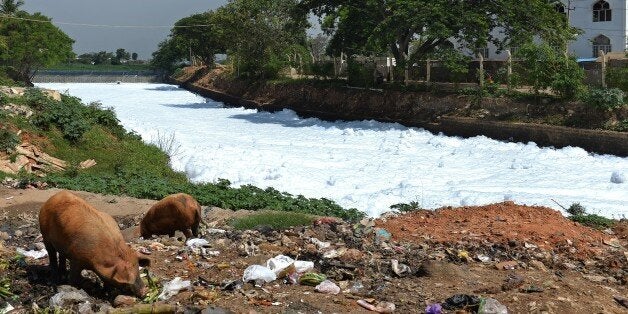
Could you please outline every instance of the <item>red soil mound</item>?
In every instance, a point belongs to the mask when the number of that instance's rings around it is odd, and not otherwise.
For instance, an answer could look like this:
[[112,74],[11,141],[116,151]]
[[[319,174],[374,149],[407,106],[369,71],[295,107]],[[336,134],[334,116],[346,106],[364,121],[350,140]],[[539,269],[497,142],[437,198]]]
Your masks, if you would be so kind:
[[387,229],[396,240],[414,241],[419,242],[427,239],[441,243],[469,242],[502,243],[534,244],[542,248],[552,250],[558,247],[574,247],[579,251],[577,255],[598,252],[604,246],[603,241],[608,241],[611,237],[603,232],[586,227],[571,221],[563,216],[560,212],[544,207],[532,207],[514,204],[512,201],[484,206],[453,208],[444,208],[433,211],[421,210],[379,222],[378,226]]

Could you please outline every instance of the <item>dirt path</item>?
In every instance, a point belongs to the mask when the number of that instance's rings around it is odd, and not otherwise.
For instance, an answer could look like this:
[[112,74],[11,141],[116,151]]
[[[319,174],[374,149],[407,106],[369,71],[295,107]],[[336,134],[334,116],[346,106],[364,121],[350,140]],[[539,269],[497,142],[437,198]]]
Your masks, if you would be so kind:
[[[618,227],[614,235],[587,228],[571,222],[548,208],[519,206],[511,203],[500,203],[491,206],[441,209],[433,212],[419,212],[372,221],[366,220],[354,225],[326,220],[314,225],[283,230],[262,229],[244,231],[233,230],[224,223],[230,218],[248,213],[209,208],[204,217],[214,227],[225,231],[206,232],[204,237],[209,243],[204,250],[190,249],[179,238],[136,239],[131,243],[134,248],[149,252],[153,263],[149,269],[156,280],[164,284],[177,276],[192,282],[192,287],[161,303],[194,313],[209,307],[240,313],[368,313],[356,303],[358,299],[392,302],[398,313],[423,313],[428,304],[440,303],[457,294],[494,298],[507,307],[510,313],[626,313],[628,309],[614,300],[615,296],[628,297],[626,240]],[[58,190],[17,190],[0,188],[0,217],[4,231],[11,236],[0,249],[0,277],[10,278],[11,291],[19,297],[6,300],[21,313],[30,311],[34,302],[44,308],[56,291],[48,282],[47,259],[26,259],[23,263],[13,262],[14,248],[30,249],[40,239],[35,218],[42,203]],[[340,287],[342,292],[336,295],[318,293],[311,286],[291,285],[280,279],[259,287],[239,281],[246,267],[255,264],[266,265],[266,261],[279,254],[315,263],[314,271],[325,275]],[[113,215],[124,228],[134,225],[155,201],[76,192],[97,208]],[[114,296],[103,290],[97,280],[91,277],[81,286],[90,296],[91,310],[110,308]],[[442,313],[475,313],[478,307],[470,306],[465,310],[445,309]],[[313,238],[330,244],[328,248],[316,247]],[[80,301],[66,306],[76,311],[86,302]],[[393,259],[402,264],[401,272],[395,272]]]

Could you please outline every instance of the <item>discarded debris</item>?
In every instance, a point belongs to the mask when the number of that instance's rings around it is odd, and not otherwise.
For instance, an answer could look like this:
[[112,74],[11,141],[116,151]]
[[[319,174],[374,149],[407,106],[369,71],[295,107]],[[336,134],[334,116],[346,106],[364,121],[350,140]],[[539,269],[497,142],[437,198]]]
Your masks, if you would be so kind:
[[397,259],[392,259],[391,262],[391,266],[393,271],[396,275],[400,277],[404,277],[410,274],[411,274],[411,268],[407,265],[399,263]]
[[161,300],[167,300],[173,296],[179,293],[179,291],[191,287],[191,282],[188,280],[184,281],[179,277],[175,277],[173,280],[165,284],[161,293],[158,297]]
[[357,303],[364,308],[378,313],[392,313],[394,312],[396,308],[394,304],[390,302],[379,302],[378,304],[374,305],[370,303],[365,300],[358,300]]
[[245,269],[242,279],[243,282],[247,282],[252,281],[259,283],[263,282],[268,283],[273,281],[277,279],[277,276],[274,271],[264,266],[258,265],[251,265]]
[[324,281],[317,285],[315,288],[316,291],[319,292],[327,294],[331,294],[335,295],[340,293],[340,287],[339,287],[333,282],[329,280],[324,280]]
[[326,276],[322,274],[316,273],[305,273],[299,278],[299,282],[301,285],[316,286],[323,282],[325,279],[326,281]]
[[49,255],[46,249],[39,250],[29,250],[27,251],[21,248],[16,248],[16,252],[27,257],[29,257],[35,259],[40,259],[45,257]]
[[491,298],[484,298],[480,303],[479,309],[478,310],[478,314],[508,314],[508,310],[507,310],[506,306],[505,306],[495,299]]

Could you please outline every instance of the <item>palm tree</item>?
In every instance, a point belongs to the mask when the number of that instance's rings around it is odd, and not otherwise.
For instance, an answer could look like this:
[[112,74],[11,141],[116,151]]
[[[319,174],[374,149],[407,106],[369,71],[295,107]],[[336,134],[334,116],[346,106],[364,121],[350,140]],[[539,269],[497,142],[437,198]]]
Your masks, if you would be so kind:
[[21,0],[1,0],[0,9],[0,13],[2,14],[9,15],[13,15],[18,12],[19,7],[23,5],[25,1]]

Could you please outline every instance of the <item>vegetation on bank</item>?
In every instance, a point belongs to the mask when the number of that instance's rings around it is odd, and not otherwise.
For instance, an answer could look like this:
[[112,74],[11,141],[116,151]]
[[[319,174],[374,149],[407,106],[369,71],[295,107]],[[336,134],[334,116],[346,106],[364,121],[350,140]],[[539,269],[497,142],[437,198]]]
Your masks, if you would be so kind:
[[[248,185],[232,189],[228,180],[222,180],[216,183],[191,183],[184,174],[173,171],[169,166],[169,157],[158,146],[145,144],[137,134],[125,132],[111,109],[103,108],[99,103],[82,104],[78,98],[62,95],[61,101],[56,101],[46,96],[38,89],[29,89],[23,97],[10,98],[10,103],[29,106],[36,113],[28,119],[23,116],[10,116],[1,111],[0,120],[3,132],[0,136],[14,136],[18,129],[22,131],[22,137],[28,137],[30,142],[36,145],[49,154],[68,162],[71,166],[64,172],[48,174],[45,178],[40,178],[21,172],[18,177],[24,186],[33,181],[44,181],[56,187],[104,194],[123,195],[140,198],[160,199],[169,194],[180,192],[191,194],[203,205],[216,206],[228,209],[268,210],[276,210],[338,217],[349,220],[356,220],[362,218],[364,214],[355,209],[344,209],[331,200],[307,198],[303,196],[296,196],[270,188],[263,189]],[[97,165],[86,170],[79,169],[79,163],[88,159],[96,159]],[[1,97],[2,105],[9,103],[9,98]],[[1,153],[11,158],[11,152]]]
[[68,71],[90,71],[97,72],[120,71],[148,71],[152,70],[149,64],[138,64],[128,63],[115,65],[113,64],[94,64],[72,63],[61,63],[45,68],[45,70]]
[[248,230],[266,226],[278,230],[286,229],[297,226],[304,226],[312,224],[314,220],[314,216],[302,213],[288,212],[284,212],[264,211],[256,214],[249,215],[245,217],[233,219],[230,223],[230,225],[239,230]]

